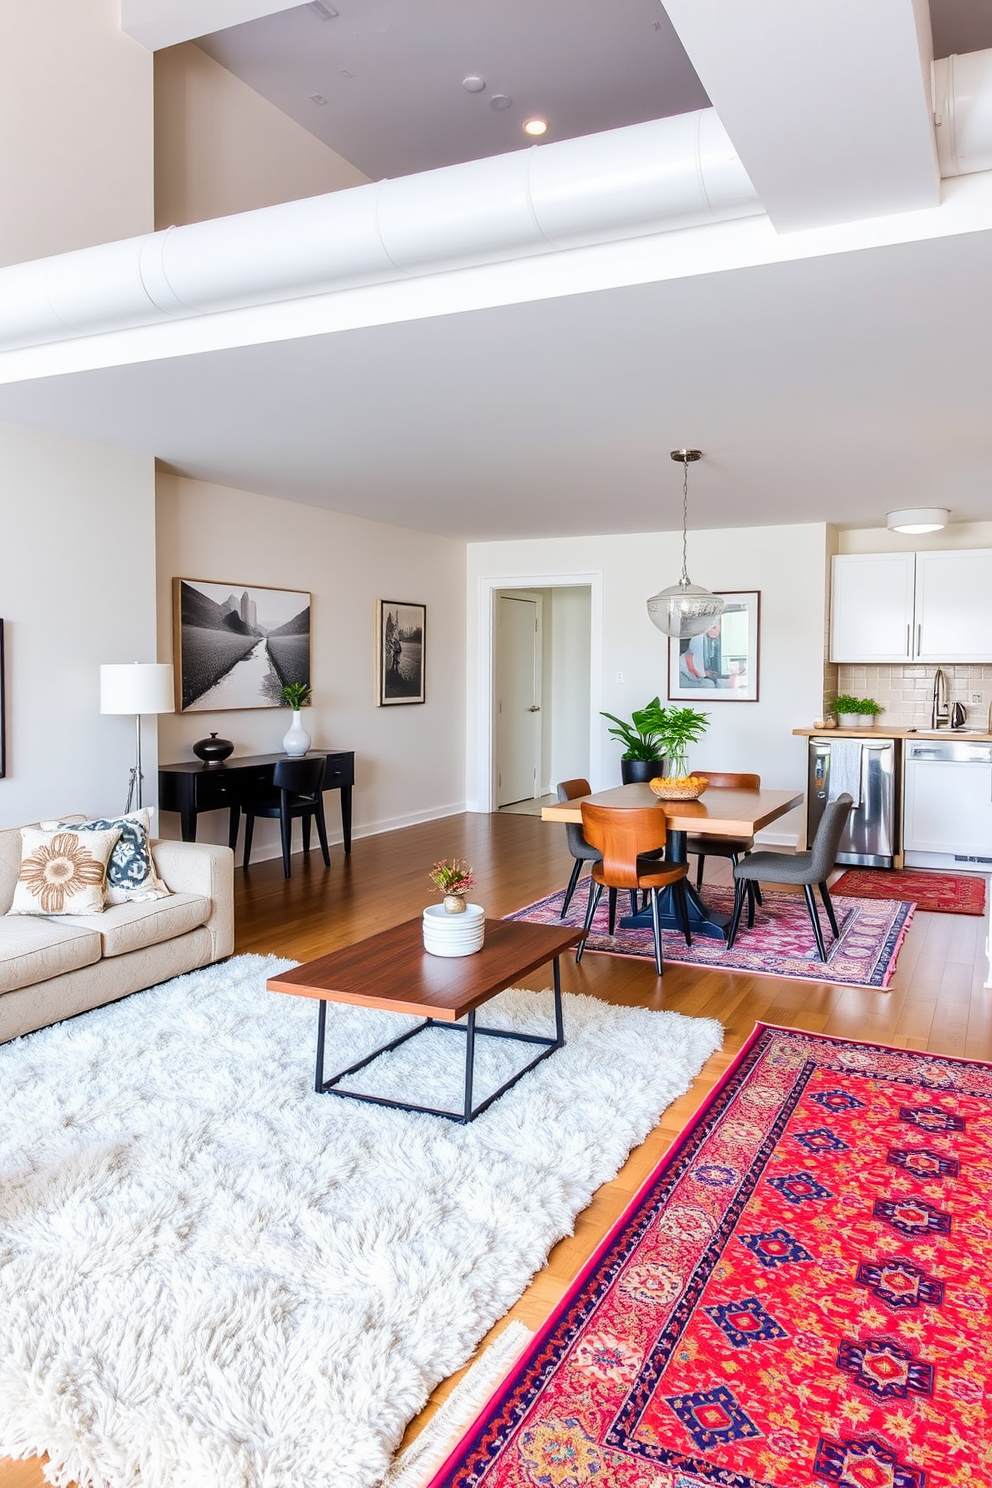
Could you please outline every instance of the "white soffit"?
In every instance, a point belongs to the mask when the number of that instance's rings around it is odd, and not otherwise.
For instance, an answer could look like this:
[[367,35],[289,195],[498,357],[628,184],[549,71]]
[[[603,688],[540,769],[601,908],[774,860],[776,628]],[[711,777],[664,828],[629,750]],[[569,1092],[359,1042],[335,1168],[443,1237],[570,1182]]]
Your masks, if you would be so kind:
[[776,229],[785,232],[931,207],[939,201],[939,181],[929,92],[932,49],[926,0],[803,0],[749,0],[664,0],[668,14]]
[[121,30],[149,50],[156,51],[271,14],[294,8],[299,4],[299,0],[121,0]]

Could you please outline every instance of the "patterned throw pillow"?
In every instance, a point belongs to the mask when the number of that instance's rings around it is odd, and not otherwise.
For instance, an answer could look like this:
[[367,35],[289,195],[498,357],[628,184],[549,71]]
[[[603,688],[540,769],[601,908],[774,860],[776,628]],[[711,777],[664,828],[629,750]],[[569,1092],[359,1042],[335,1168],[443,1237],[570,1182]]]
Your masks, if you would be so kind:
[[118,829],[80,834],[74,831],[47,831],[24,827],[21,832],[22,844],[20,869],[10,914],[37,915],[91,914],[103,912],[107,866],[119,833]]
[[85,820],[67,820],[50,824],[55,827],[68,828],[75,832],[119,831],[119,838],[113,850],[108,868],[106,902],[110,905],[155,900],[170,896],[172,892],[156,873],[149,839],[150,821],[148,809],[142,808],[137,811],[117,818]]

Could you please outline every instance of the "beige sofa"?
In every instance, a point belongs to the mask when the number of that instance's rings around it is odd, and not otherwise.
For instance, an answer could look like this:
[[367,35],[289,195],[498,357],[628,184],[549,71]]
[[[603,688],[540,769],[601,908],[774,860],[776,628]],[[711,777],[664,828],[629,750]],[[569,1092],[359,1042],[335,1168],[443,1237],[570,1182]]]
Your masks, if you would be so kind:
[[205,844],[159,840],[152,843],[156,871],[174,893],[165,899],[109,907],[95,916],[8,916],[22,856],[20,828],[0,830],[0,1043],[231,955],[233,948],[233,854],[229,849]]

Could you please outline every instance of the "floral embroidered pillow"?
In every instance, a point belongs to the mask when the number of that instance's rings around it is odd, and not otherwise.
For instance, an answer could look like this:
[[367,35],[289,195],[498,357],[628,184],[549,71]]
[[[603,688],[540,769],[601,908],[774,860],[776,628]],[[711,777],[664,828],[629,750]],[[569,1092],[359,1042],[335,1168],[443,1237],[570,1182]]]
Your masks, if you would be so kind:
[[94,832],[118,830],[120,834],[112,853],[108,867],[106,903],[111,906],[131,902],[141,902],[169,897],[172,892],[156,872],[149,839],[150,817],[146,807],[118,818],[85,820],[67,820],[49,824],[57,828],[67,828],[75,832]]
[[24,827],[21,832],[22,844],[20,869],[10,914],[43,915],[92,914],[103,912],[108,862],[120,834],[118,829],[81,833],[65,830],[53,832]]

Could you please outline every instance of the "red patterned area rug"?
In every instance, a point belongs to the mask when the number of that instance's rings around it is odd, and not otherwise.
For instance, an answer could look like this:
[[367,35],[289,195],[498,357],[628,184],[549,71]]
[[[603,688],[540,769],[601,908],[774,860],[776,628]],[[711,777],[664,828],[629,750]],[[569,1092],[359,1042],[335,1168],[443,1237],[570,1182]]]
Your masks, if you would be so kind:
[[[826,965],[818,960],[813,931],[802,896],[763,890],[763,905],[757,909],[753,930],[742,926],[733,950],[728,951],[724,941],[695,936],[689,948],[679,931],[663,931],[663,954],[666,961],[795,979],[878,988],[887,987],[915,907],[909,902],[832,897],[841,935],[835,943],[822,910],[821,917],[828,958]],[[624,891],[619,896],[616,934],[609,936],[606,894],[602,896],[586,946],[589,951],[653,958],[653,937],[650,929],[623,930],[619,921],[629,898]],[[565,892],[559,892],[513,913],[505,918],[557,925]],[[734,896],[732,888],[705,888],[705,900],[709,908],[731,914]],[[571,903],[565,924],[582,927],[587,909],[585,880]]]
[[853,869],[845,871],[830,891],[856,898],[909,900],[916,904],[916,908],[923,911],[976,916],[982,916],[985,911],[985,882],[983,878],[971,875],[946,874],[929,871]]
[[987,1488],[992,1481],[992,1231],[987,1198],[992,1176],[992,1066],[759,1025],[730,1070],[623,1216],[429,1488],[830,1488]]

